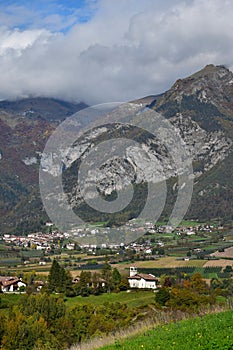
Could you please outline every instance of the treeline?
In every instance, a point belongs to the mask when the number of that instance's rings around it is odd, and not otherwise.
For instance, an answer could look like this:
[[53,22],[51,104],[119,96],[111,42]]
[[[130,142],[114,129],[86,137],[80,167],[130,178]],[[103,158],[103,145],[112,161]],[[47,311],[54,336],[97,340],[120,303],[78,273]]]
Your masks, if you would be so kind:
[[218,296],[229,298],[229,300],[232,304],[233,290],[233,280],[229,278],[230,279],[224,279],[212,278],[209,285],[206,283],[201,274],[196,273],[189,277],[178,281],[171,277],[165,275],[161,277],[160,282],[161,286],[155,296],[155,300],[157,304],[161,306],[179,310],[184,311],[198,311],[200,307],[215,304]]
[[48,283],[44,286],[43,291],[60,293],[64,293],[67,297],[73,297],[79,295],[83,296],[87,296],[91,294],[98,295],[102,293],[109,292],[117,292],[126,290],[129,288],[128,279],[122,276],[116,268],[112,269],[111,265],[107,263],[104,264],[102,269],[100,273],[92,273],[89,271],[81,271],[80,276],[75,279],[72,284],[72,278],[69,271],[60,266],[58,262],[54,259],[52,264],[48,278]]
[[182,276],[187,275],[191,276],[195,273],[200,273],[204,278],[208,278],[212,274],[216,274],[217,277],[222,278],[230,278],[233,271],[232,267],[229,265],[222,270],[222,267],[216,266],[199,267],[191,266],[182,266],[174,268],[140,268],[140,272],[143,273],[150,273],[156,275],[154,276],[159,276],[163,275],[163,274],[176,276],[176,278],[180,278]]
[[70,310],[68,310],[63,299],[55,297],[45,293],[35,295],[24,295],[18,305],[13,307],[7,315],[0,313],[0,348],[4,350],[60,350],[65,349],[90,337],[109,333],[129,325],[135,316],[135,311],[120,303],[106,303],[100,306],[96,306],[91,304],[85,305],[79,305]]

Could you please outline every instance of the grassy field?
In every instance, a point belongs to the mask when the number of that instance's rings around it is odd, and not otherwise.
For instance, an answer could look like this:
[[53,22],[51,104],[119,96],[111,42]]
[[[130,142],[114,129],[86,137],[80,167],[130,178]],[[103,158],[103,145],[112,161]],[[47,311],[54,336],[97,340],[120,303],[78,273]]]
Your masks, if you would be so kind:
[[[153,291],[130,291],[132,292],[107,293],[97,296],[92,295],[88,297],[83,297],[79,296],[71,298],[66,297],[65,302],[68,308],[72,308],[78,305],[91,304],[98,305],[102,305],[107,302],[116,302],[123,303],[127,304],[130,308],[138,307],[153,303],[155,295]],[[1,305],[0,312],[3,312],[19,302],[23,295],[17,294],[7,294],[2,293],[0,297],[1,297]]]
[[0,313],[4,313],[2,314],[8,313],[11,307],[17,304],[22,296],[21,294],[13,294],[3,293],[1,294],[0,295],[1,302],[0,305]]
[[101,305],[106,302],[115,302],[124,303],[128,305],[130,307],[138,307],[140,306],[149,304],[154,302],[154,298],[155,296],[154,292],[150,291],[131,291],[131,292],[109,293],[110,294],[107,293],[97,296],[92,295],[88,297],[83,297],[79,296],[72,298],[66,298],[66,302],[67,306],[71,308],[77,306],[75,305],[92,304],[97,305]]
[[174,268],[184,266],[189,266],[202,267],[206,262],[206,260],[199,260],[201,259],[195,260],[188,260],[190,261],[179,260],[178,261],[176,257],[164,257],[156,260],[146,261],[137,261],[134,263],[128,262],[130,263],[122,263],[114,265],[114,267],[116,267],[122,272],[127,269],[129,270],[130,265],[131,266],[136,266],[139,268]]
[[233,311],[227,311],[221,313],[204,316],[203,318],[198,317],[188,320],[180,321],[176,323],[171,323],[156,327],[153,331],[148,331],[142,335],[130,338],[122,342],[117,340],[116,340],[114,345],[106,346],[98,349],[107,350],[113,350],[117,349],[128,350],[190,350],[198,349],[203,350],[233,350]]

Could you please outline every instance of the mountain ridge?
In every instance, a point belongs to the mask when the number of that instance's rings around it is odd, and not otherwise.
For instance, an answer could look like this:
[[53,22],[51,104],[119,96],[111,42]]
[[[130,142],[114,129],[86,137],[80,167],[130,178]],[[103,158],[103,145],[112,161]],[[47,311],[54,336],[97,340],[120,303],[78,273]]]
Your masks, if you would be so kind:
[[[187,217],[191,218],[207,220],[219,217],[225,222],[233,219],[232,207],[233,199],[232,163],[233,117],[233,73],[223,66],[208,65],[200,71],[184,79],[178,79],[168,91],[160,95],[144,97],[132,102],[140,109],[148,108],[160,113],[167,118],[180,133],[186,144],[187,150],[193,158],[193,164],[195,176],[193,198]],[[55,99],[37,98],[17,101],[0,101],[0,125],[1,129],[0,144],[0,224],[1,232],[27,232],[35,229],[41,229],[45,221],[49,219],[44,211],[39,192],[38,169],[41,155],[46,142],[53,131],[62,120],[85,107],[84,103],[76,104]],[[175,180],[171,180],[169,198],[174,198],[177,193],[171,189],[175,186]],[[114,189],[101,186],[104,195],[106,191],[111,195]],[[79,120],[81,126],[89,125],[92,120]],[[167,217],[172,204],[168,202],[168,210],[165,209],[163,215]],[[113,171],[115,164],[110,175],[114,177]]]

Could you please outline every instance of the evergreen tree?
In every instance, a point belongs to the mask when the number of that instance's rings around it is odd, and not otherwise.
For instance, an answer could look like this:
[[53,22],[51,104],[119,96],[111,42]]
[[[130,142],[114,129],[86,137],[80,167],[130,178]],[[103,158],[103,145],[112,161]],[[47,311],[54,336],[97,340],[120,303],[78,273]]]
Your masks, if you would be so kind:
[[102,276],[105,281],[106,285],[106,289],[110,294],[110,291],[114,289],[113,278],[111,265],[106,262],[101,272]]
[[58,262],[54,259],[52,264],[48,278],[48,288],[50,292],[57,292],[62,293],[68,291],[69,291],[69,294],[72,287],[72,279],[70,273],[60,266]]
[[80,275],[80,279],[78,283],[78,293],[82,296],[87,296],[89,295],[91,291],[90,290],[92,282],[91,273],[90,271],[82,271]]
[[122,278],[120,273],[117,268],[114,268],[112,274],[114,289],[120,288],[119,287],[119,286],[121,282]]

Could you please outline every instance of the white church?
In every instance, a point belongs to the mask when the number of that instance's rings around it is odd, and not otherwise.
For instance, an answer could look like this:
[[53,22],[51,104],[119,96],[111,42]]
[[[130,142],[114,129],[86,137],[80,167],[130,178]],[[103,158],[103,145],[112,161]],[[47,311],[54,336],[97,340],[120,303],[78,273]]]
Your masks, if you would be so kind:
[[137,269],[137,267],[130,267],[130,275],[128,278],[130,288],[156,289],[158,284],[158,280],[154,275],[150,274],[138,274]]

